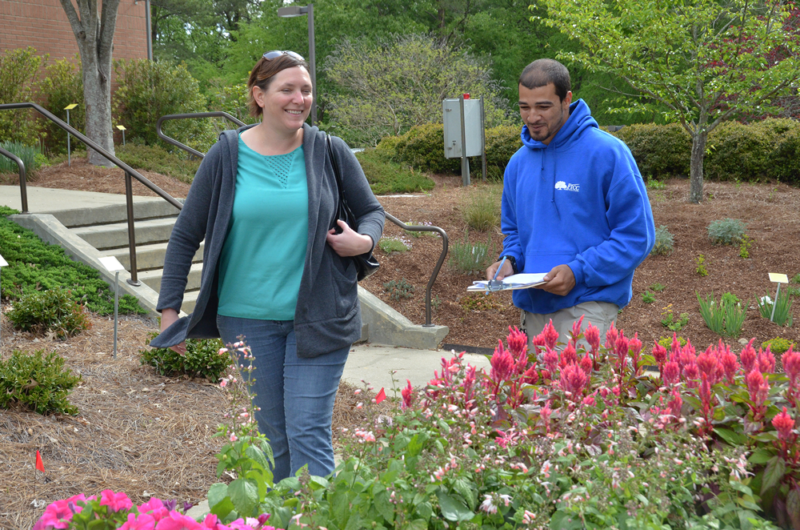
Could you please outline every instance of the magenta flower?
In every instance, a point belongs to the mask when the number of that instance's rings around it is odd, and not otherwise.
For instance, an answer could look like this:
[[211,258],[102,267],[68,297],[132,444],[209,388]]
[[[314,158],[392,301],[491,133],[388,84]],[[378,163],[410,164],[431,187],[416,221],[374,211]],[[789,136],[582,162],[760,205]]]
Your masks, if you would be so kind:
[[129,512],[127,520],[118,530],[154,530],[157,521],[154,517],[148,514],[144,513],[139,514],[138,516]]
[[726,379],[728,380],[729,384],[733,384],[735,375],[739,368],[739,363],[738,363],[736,355],[728,350],[722,354],[721,359],[721,363],[724,369]]
[[571,340],[575,345],[579,339],[578,338],[581,334],[582,321],[586,315],[582,315],[578,321],[573,322],[571,333]]
[[628,345],[633,364],[634,374],[638,374],[639,370],[639,365],[640,355],[643,345],[643,344],[638,338],[638,332],[634,334],[634,338],[629,341]]
[[523,375],[523,381],[528,384],[535,384],[538,382],[539,376],[535,365],[533,365],[527,369]]
[[593,363],[587,352],[580,361],[580,366],[587,376],[587,378],[591,376],[592,369],[593,367]]
[[618,332],[615,326],[614,322],[612,322],[611,325],[606,334],[606,338],[605,347],[608,349],[614,349],[618,336]]
[[83,508],[75,503],[79,501],[88,501],[84,494],[80,494],[67,499],[59,500],[47,506],[44,513],[34,527],[34,530],[53,529],[67,529],[74,513],[80,512]]
[[769,345],[766,350],[767,351],[763,351],[759,347],[759,352],[757,358],[759,369],[763,374],[774,373],[775,366],[776,364],[776,360],[770,349]]
[[755,339],[756,338],[752,338],[745,347],[740,354],[741,363],[744,368],[745,373],[748,374],[752,371],[756,361],[756,353],[752,345]]
[[534,350],[537,355],[546,345],[546,341],[543,333],[541,333],[532,338],[532,342]]
[[791,346],[790,346],[788,350],[783,354],[781,358],[784,371],[789,378],[790,382],[790,387],[796,388],[800,374],[800,352],[795,352]]
[[413,402],[414,397],[413,392],[413,388],[411,384],[409,379],[407,379],[407,386],[401,390],[402,401],[401,406],[402,410],[405,410],[411,407]]
[[672,392],[673,397],[670,401],[667,406],[670,410],[670,414],[677,419],[681,419],[682,399],[680,394],[676,388]]
[[679,341],[677,337],[677,333],[675,331],[673,334],[673,340],[671,344],[671,356],[674,355],[678,354],[679,355],[681,350],[681,346]]
[[559,335],[552,323],[551,319],[544,328],[542,332],[545,341],[545,345],[549,348],[554,348],[558,340]]
[[559,365],[562,369],[568,365],[577,363],[577,353],[575,348],[572,342],[569,342],[563,350],[561,354]]
[[772,424],[778,432],[779,439],[783,441],[790,441],[790,437],[792,436],[792,431],[795,426],[795,422],[787,412],[787,408],[784,406],[782,412],[774,417],[772,421]]
[[588,380],[587,376],[581,367],[575,364],[571,364],[562,370],[561,374],[560,383],[561,389],[571,394],[570,399],[577,402],[581,395]]
[[664,382],[670,385],[673,385],[679,382],[680,376],[680,368],[677,362],[670,361],[665,364],[663,372],[663,378]]
[[111,512],[117,512],[123,510],[128,510],[132,508],[133,504],[124,492],[115,493],[111,490],[102,490],[100,504],[102,506],[108,506]]
[[589,323],[586,328],[584,332],[584,337],[587,342],[590,346],[593,354],[599,349],[600,345],[599,329],[590,323]]
[[700,370],[697,364],[694,362],[690,364],[685,364],[683,368],[683,374],[687,384],[687,388],[697,388],[699,385],[700,374]]
[[506,338],[509,350],[511,350],[512,354],[515,358],[526,357],[527,359],[527,345],[528,341],[525,333],[521,331],[515,326],[513,329],[509,325],[509,334]]
[[559,357],[557,352],[549,347],[547,347],[543,359],[546,366],[550,373],[555,373],[557,367],[559,362]]
[[163,518],[168,515],[169,511],[164,505],[161,500],[155,497],[151,497],[149,501],[140,505],[137,510],[141,513],[147,513],[153,516],[156,522],[160,521]]
[[193,519],[178,512],[173,510],[164,518],[157,523],[155,530],[204,530],[204,527]]
[[490,378],[496,382],[506,381],[513,371],[515,362],[510,352],[504,350],[502,343],[500,341],[490,361],[491,367]]

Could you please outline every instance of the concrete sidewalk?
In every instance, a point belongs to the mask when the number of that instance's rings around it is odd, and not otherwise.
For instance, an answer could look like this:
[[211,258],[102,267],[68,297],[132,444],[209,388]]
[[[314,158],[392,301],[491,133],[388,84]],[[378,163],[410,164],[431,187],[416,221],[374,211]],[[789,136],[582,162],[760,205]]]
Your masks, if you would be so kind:
[[[47,213],[68,210],[78,210],[113,205],[124,207],[126,203],[125,195],[83,191],[66,190],[51,188],[45,188],[28,185],[26,189],[27,193],[28,206],[30,213]],[[21,211],[21,194],[19,185],[1,185],[0,190],[0,205],[16,209]],[[165,201],[159,197],[133,196],[134,202]]]

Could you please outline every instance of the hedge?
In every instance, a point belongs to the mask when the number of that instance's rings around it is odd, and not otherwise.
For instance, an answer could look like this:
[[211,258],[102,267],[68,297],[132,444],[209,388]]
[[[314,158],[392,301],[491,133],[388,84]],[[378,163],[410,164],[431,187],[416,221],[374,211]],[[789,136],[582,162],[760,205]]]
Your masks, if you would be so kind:
[[[744,181],[777,180],[800,184],[800,122],[788,119],[768,119],[750,124],[727,122],[716,128],[709,136],[704,164],[704,178],[711,180],[739,180]],[[625,126],[612,134],[628,144],[644,178],[662,179],[674,176],[688,176],[690,172],[691,137],[679,124],[660,125],[650,124]],[[461,171],[459,159],[445,159],[443,152],[443,127],[440,123],[414,127],[402,136],[382,138],[377,149],[395,161],[410,164],[420,171],[442,174],[457,174]],[[490,179],[500,180],[510,157],[521,147],[520,126],[502,126],[486,130],[487,172]],[[473,173],[479,175],[480,165],[473,163]]]

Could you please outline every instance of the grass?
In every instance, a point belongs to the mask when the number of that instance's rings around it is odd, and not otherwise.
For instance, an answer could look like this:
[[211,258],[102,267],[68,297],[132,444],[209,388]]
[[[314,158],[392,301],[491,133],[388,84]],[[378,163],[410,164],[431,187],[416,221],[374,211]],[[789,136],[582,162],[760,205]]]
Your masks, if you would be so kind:
[[129,143],[123,146],[115,146],[115,152],[117,157],[134,168],[166,175],[187,183],[192,182],[201,162],[201,159],[190,159],[188,154],[183,152],[171,153],[159,146],[148,146]]
[[404,193],[424,191],[433,189],[434,183],[431,179],[421,173],[395,162],[391,161],[384,155],[374,149],[368,149],[355,155],[358,160],[372,189],[374,194]]
[[485,231],[500,226],[501,218],[501,198],[502,186],[498,185],[491,185],[473,188],[464,200],[461,207],[463,219],[469,228],[480,231]]
[[471,243],[469,240],[469,232],[466,230],[463,242],[454,241],[450,247],[450,265],[458,271],[469,274],[477,271],[479,272],[485,270],[493,261],[495,257],[494,246],[482,243]]
[[[0,147],[14,154],[20,158],[24,164],[26,172],[26,180],[32,181],[36,170],[39,168],[46,159],[42,154],[39,147],[30,146],[17,142],[0,142]],[[12,159],[0,154],[0,174],[7,173],[18,175],[19,171],[18,165]]]

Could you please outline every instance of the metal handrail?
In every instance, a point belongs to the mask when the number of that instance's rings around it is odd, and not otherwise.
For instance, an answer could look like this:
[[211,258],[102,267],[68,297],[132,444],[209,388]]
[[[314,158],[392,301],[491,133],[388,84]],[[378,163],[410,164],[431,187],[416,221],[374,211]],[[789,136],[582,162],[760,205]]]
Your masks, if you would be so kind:
[[80,140],[88,147],[95,150],[108,160],[124,170],[125,174],[127,214],[129,246],[130,268],[130,277],[127,281],[132,285],[137,286],[141,284],[138,280],[135,244],[134,218],[132,188],[132,178],[134,177],[144,185],[181,211],[183,205],[173,197],[115,156],[81,133],[39,105],[31,102],[23,103],[0,104],[0,110],[8,110],[32,108],[56,124],[63,130]]
[[[418,232],[435,232],[441,236],[443,248],[426,287],[425,301],[426,315],[425,327],[432,327],[431,296],[431,290],[445,259],[449,246],[449,241],[446,233],[441,227],[418,225],[407,225],[385,211],[385,216],[393,223],[407,231]],[[204,158],[205,154],[183,144],[174,139],[167,136],[161,131],[161,124],[168,120],[209,117],[222,117],[241,126],[246,125],[226,112],[219,111],[214,112],[181,114],[175,114],[163,116],[157,121],[156,127],[159,138],[200,158]]]
[[24,163],[18,156],[0,147],[0,153],[15,162],[18,166],[20,178],[20,182],[22,214],[27,214],[28,212],[27,192],[26,185],[26,171]]

